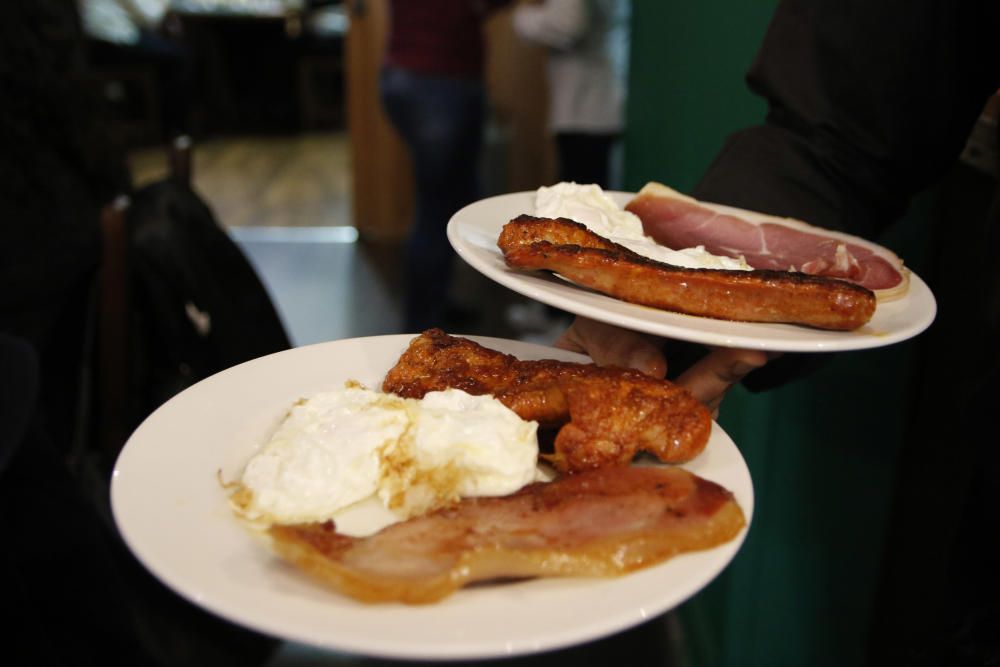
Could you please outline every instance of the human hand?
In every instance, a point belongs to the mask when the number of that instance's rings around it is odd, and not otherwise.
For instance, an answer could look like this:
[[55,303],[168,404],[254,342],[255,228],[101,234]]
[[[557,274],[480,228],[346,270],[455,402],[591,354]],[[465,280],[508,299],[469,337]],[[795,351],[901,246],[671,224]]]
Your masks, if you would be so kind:
[[720,347],[709,347],[709,352],[686,370],[676,379],[676,383],[686,388],[712,412],[713,418],[717,417],[722,400],[731,387],[738,383],[750,372],[765,365],[775,355],[756,350]]
[[582,317],[576,317],[571,325],[554,343],[555,347],[589,355],[598,366],[619,366],[638,370],[650,376],[662,379],[666,376],[667,366],[666,359],[655,337],[650,336]]
[[[587,354],[599,365],[613,365],[632,368],[658,378],[666,377],[667,361],[661,349],[662,341],[650,336],[577,316],[570,328],[555,343],[556,347]],[[728,390],[749,373],[767,363],[774,355],[762,351],[720,347],[710,347],[708,353],[689,368],[676,379],[677,384],[685,387],[717,416],[720,405]]]

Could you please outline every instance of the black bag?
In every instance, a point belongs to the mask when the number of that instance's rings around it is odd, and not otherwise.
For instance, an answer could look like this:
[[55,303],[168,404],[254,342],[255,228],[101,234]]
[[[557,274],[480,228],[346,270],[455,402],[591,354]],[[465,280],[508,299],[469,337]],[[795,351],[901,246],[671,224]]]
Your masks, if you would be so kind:
[[134,193],[126,213],[129,299],[129,396],[132,428],[155,408],[180,391],[217,372],[246,361],[291,347],[285,329],[266,289],[242,251],[218,223],[209,207],[188,185],[169,179],[143,187]]
[[[94,286],[86,329],[75,440],[68,462],[79,488],[68,490],[90,504],[106,535],[116,536],[109,494],[110,471],[129,434],[163,402],[202,379],[237,364],[290,347],[289,342],[272,300],[247,258],[219,224],[204,201],[183,181],[168,179],[141,188],[130,197],[129,207],[108,206],[102,214],[104,258]],[[105,568],[117,577],[106,585],[108,595],[127,620],[102,619],[102,623],[121,634],[120,645],[136,636],[139,650],[155,656],[156,664],[227,667],[263,665],[275,648],[276,640],[238,626],[193,606],[150,575],[117,538],[103,544],[83,531],[95,529],[78,502],[74,536],[89,540],[85,557],[106,546],[110,553]]]

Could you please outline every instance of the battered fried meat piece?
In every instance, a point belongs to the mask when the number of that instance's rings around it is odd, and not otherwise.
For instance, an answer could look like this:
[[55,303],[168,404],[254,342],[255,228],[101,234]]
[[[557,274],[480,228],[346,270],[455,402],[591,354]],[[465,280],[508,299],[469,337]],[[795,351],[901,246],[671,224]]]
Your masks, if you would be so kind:
[[546,483],[535,483],[508,497],[465,499],[455,506],[390,526],[370,537],[354,538],[337,533],[332,523],[270,527],[276,550],[293,564],[339,591],[366,602],[398,601],[413,604],[435,602],[473,581],[542,576],[614,576],[659,563],[679,553],[711,548],[733,539],[745,525],[745,514],[727,489],[677,467],[628,467],[588,471]]
[[877,298],[869,289],[842,280],[793,272],[760,270],[744,271],[681,268],[647,259],[588,230],[584,226],[567,219],[544,219],[523,215],[505,224],[497,242],[509,267],[520,269],[552,271],[578,284],[625,301],[669,311],[733,321],[787,323],[832,330],[853,330],[867,323],[874,313]]
[[632,370],[549,360],[521,360],[462,338],[449,336],[439,329],[430,329],[414,339],[384,380],[382,390],[411,398],[422,398],[426,393],[454,387],[475,395],[491,394],[524,419],[538,421],[542,426],[559,427],[551,462],[561,471],[575,472],[607,465],[628,465],[639,451],[649,452],[664,462],[683,462],[702,452],[711,432],[711,417],[706,408],[681,387]]

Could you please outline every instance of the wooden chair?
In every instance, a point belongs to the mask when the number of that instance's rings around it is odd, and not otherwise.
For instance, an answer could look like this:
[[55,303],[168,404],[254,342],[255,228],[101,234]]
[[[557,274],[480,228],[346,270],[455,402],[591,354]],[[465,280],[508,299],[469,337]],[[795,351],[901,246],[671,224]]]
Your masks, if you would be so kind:
[[[127,195],[120,195],[102,209],[100,216],[102,239],[102,261],[92,297],[92,314],[89,337],[81,379],[83,394],[78,420],[78,437],[71,456],[71,465],[79,469],[86,466],[87,459],[102,472],[109,472],[132,428],[129,399],[130,309],[131,302],[128,230],[126,216],[130,202]],[[168,147],[169,177],[188,186],[191,180],[191,139],[180,135]]]

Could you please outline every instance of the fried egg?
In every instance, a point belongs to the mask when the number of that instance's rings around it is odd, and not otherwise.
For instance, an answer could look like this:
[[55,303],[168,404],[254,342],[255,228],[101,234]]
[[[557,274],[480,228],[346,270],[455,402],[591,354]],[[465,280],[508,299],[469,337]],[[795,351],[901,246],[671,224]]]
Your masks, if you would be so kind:
[[[246,465],[233,503],[246,518],[265,523],[289,524],[336,521],[339,532],[367,533],[375,523],[378,527],[447,505],[463,497],[507,495],[544,476],[538,469],[537,423],[523,420],[492,396],[474,396],[457,389],[429,393],[421,400],[404,398],[367,389],[353,382],[340,389],[297,401],[269,440]],[[368,517],[358,522],[359,512]]]

